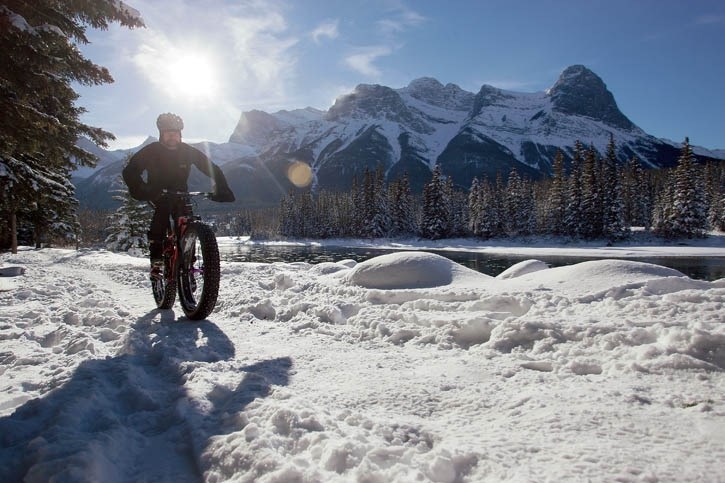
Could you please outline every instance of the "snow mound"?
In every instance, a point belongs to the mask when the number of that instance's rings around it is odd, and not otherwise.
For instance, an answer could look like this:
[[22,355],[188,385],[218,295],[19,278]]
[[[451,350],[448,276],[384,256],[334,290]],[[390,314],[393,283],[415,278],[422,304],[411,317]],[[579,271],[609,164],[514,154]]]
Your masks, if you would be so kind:
[[519,277],[526,274],[548,269],[549,268],[548,264],[538,260],[527,260],[518,263],[510,267],[496,277],[498,279],[509,279]]
[[501,282],[508,289],[532,289],[538,287],[556,287],[556,290],[569,296],[584,296],[592,300],[605,295],[613,296],[614,292],[640,287],[648,281],[672,277],[679,279],[686,285],[699,283],[690,279],[677,270],[653,264],[626,260],[606,260],[590,261],[526,274]]
[[392,289],[407,289],[440,287],[477,278],[484,280],[493,278],[464,267],[442,256],[425,252],[401,252],[383,255],[370,259],[355,266],[346,277],[348,283],[366,288],[387,290]]

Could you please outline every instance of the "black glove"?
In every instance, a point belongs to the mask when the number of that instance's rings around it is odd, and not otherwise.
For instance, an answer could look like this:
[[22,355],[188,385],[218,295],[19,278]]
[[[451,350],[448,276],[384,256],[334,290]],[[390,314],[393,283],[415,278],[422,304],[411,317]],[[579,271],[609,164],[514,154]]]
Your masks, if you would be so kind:
[[210,197],[211,201],[220,202],[235,202],[235,197],[232,191],[228,187],[224,187],[220,188],[218,186]]

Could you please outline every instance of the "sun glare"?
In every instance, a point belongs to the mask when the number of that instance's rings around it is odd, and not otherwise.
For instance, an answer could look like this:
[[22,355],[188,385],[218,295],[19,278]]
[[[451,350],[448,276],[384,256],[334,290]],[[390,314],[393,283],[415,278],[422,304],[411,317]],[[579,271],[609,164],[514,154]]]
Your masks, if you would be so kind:
[[197,99],[214,97],[217,92],[218,88],[216,76],[214,68],[209,59],[201,55],[195,54],[185,54],[173,60],[168,66],[169,86],[173,93],[189,98]]

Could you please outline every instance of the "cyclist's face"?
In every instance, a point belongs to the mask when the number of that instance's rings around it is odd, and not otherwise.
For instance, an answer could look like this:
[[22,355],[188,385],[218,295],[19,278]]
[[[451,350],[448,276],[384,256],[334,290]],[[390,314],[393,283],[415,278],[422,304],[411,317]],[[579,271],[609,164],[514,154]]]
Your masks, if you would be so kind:
[[181,131],[162,131],[160,134],[160,142],[165,146],[170,149],[176,149],[181,141]]

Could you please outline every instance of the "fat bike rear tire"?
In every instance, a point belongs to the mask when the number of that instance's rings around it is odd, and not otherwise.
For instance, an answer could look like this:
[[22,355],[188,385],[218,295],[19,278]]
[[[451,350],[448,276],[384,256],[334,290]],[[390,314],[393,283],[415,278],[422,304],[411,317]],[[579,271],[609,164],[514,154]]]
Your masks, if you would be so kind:
[[173,306],[176,298],[177,284],[177,275],[169,272],[173,269],[172,268],[167,257],[164,262],[164,267],[163,276],[160,278],[152,280],[152,290],[156,304],[158,309],[171,309]]
[[220,281],[220,264],[218,247],[215,235],[209,226],[200,222],[190,224],[181,240],[180,247],[181,248],[178,279],[178,291],[180,304],[185,315],[192,320],[203,320],[213,311],[217,300]]

